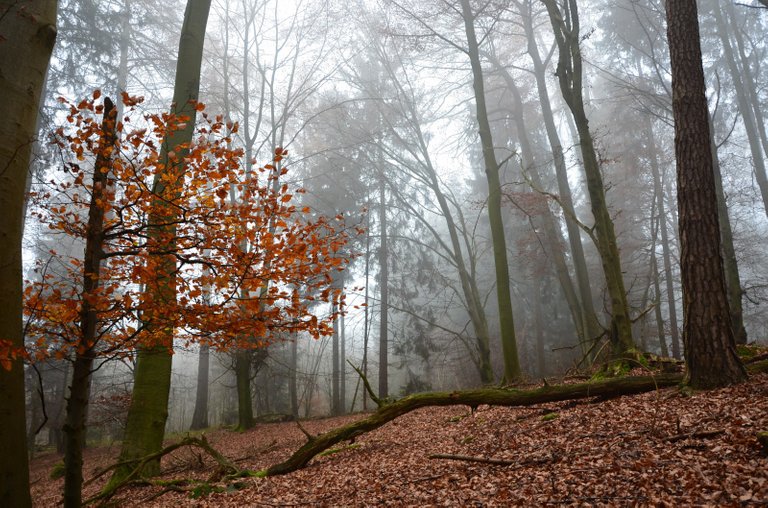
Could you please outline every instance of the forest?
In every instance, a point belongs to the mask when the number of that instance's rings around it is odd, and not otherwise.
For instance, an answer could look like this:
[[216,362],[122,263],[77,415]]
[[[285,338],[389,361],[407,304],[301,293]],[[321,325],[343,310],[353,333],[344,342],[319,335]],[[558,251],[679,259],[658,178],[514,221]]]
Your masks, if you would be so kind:
[[768,504],[768,130],[768,0],[293,0],[0,0],[0,451],[0,506],[170,506],[427,505],[746,506]]

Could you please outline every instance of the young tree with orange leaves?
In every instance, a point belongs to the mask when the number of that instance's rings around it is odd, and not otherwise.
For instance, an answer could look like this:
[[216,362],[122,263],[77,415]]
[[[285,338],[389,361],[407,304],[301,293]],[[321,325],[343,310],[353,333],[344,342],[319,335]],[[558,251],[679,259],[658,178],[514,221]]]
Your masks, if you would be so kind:
[[[184,175],[168,174],[160,156],[160,140],[186,125],[190,118],[168,114],[144,115],[141,125],[128,128],[140,100],[124,96],[124,101],[131,109],[123,121],[116,121],[110,101],[97,105],[98,91],[91,99],[69,105],[69,129],[59,128],[57,138],[65,159],[68,179],[54,179],[33,194],[34,215],[55,232],[85,242],[85,258],[64,259],[52,252],[58,266],[66,266],[66,274],[54,276],[39,266],[40,279],[26,286],[27,338],[33,360],[54,356],[73,360],[75,368],[67,409],[65,473],[65,506],[77,506],[81,503],[82,459],[89,380],[95,363],[142,348],[159,346],[168,333],[187,344],[199,343],[223,350],[262,347],[281,331],[304,331],[315,337],[331,334],[335,310],[320,318],[311,311],[310,304],[322,302],[337,310],[343,303],[343,295],[333,287],[332,272],[344,269],[349,257],[344,248],[348,233],[336,218],[308,218],[308,210],[293,204],[302,190],[274,184],[274,163],[282,161],[287,151],[277,148],[273,161],[246,177],[240,149],[232,148],[230,136],[238,127],[207,116],[202,105],[196,105],[203,118],[185,158]],[[154,286],[164,283],[158,275],[159,265],[174,265],[177,299],[156,300]],[[174,194],[158,194],[151,182],[161,173],[175,189]],[[161,219],[161,227],[146,220],[149,215]],[[239,196],[235,205],[229,196]]]

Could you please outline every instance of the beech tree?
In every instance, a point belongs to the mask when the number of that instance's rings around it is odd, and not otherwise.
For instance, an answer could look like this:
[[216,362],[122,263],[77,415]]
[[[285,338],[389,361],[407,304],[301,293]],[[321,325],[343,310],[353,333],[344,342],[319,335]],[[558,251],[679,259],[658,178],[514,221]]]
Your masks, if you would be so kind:
[[672,72],[673,111],[675,122],[675,153],[677,165],[678,200],[684,321],[683,336],[688,383],[695,388],[714,388],[741,381],[746,378],[746,372],[736,352],[720,248],[720,242],[708,113],[698,25],[696,0],[668,0],[666,4],[667,30]]
[[[179,192],[184,177],[184,163],[192,136],[197,111],[194,106],[198,99],[205,32],[211,4],[211,0],[188,0],[178,50],[172,114],[189,116],[183,129],[170,132],[168,137],[163,140],[160,156],[166,174],[158,173],[152,185],[156,195],[164,198],[173,196]],[[155,328],[166,337],[153,348],[141,348],[138,353],[134,380],[133,395],[120,456],[124,460],[141,457],[157,451],[161,448],[164,435],[171,379],[173,328]],[[175,261],[172,257],[160,256],[165,263],[158,271],[159,282],[151,287],[157,292],[151,295],[152,299],[159,302],[172,302],[176,299]],[[156,217],[151,215],[146,219],[153,229],[149,237],[170,236],[168,241],[175,242],[173,217]],[[159,471],[159,462],[155,461],[147,471],[150,475]],[[127,473],[125,469],[115,471],[114,478],[118,479]],[[142,317],[151,325],[153,317],[152,312]]]
[[[162,349],[165,330],[176,329],[175,337],[187,343],[195,342],[221,350],[264,347],[277,330],[306,331],[316,337],[332,333],[332,321],[340,309],[319,320],[308,308],[308,300],[286,287],[300,285],[316,295],[312,300],[340,307],[342,293],[334,289],[328,275],[343,268],[348,256],[342,252],[347,233],[322,216],[308,221],[301,216],[307,212],[291,203],[296,192],[286,184],[273,191],[273,164],[256,171],[267,178],[246,178],[242,165],[242,150],[230,148],[230,131],[220,119],[203,122],[197,130],[198,139],[187,151],[184,184],[172,195],[158,195],[149,183],[165,170],[157,143],[183,126],[189,118],[172,115],[147,115],[151,128],[136,127],[125,133],[121,122],[116,128],[112,103],[106,98],[103,106],[91,100],[70,106],[69,121],[77,127],[70,134],[59,128],[60,146],[72,155],[67,168],[75,181],[52,182],[34,195],[36,216],[51,229],[85,241],[85,259],[55,257],[59,266],[70,267],[66,277],[43,273],[39,281],[27,285],[28,340],[34,342],[30,352],[35,359],[74,357],[74,370],[67,407],[65,467],[65,506],[81,505],[82,455],[90,379],[95,362],[130,353],[135,347]],[[153,297],[154,286],[163,283],[157,275],[171,257],[175,266],[177,299],[159,300]],[[153,237],[153,224],[143,220],[150,215],[174,222],[174,229]],[[236,206],[229,205],[229,192],[237,192],[244,199]],[[240,249],[241,239],[253,246],[253,250]],[[261,338],[259,343],[243,339],[251,334]],[[281,161],[286,152],[279,150],[274,158]],[[86,184],[87,174],[93,172],[93,184]],[[268,291],[262,292],[265,281],[273,282]],[[90,193],[90,203],[81,197]],[[92,169],[85,163],[95,159]],[[100,127],[97,114],[104,116]],[[129,105],[137,102],[126,96]]]
[[22,264],[21,253],[25,182],[30,165],[31,148],[36,134],[35,129],[44,78],[56,37],[57,2],[53,0],[29,0],[23,1],[1,0],[0,5],[0,135],[0,248],[0,429],[0,448],[4,452],[0,467],[0,505],[23,507],[30,506],[28,462],[24,436],[26,432],[24,377],[21,350],[23,345],[22,328]]

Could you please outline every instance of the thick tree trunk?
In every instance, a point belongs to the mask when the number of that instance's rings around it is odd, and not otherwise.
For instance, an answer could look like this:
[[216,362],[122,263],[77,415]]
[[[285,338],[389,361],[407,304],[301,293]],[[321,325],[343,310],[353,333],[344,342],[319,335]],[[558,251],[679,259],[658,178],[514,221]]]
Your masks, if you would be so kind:
[[198,430],[207,428],[209,426],[208,419],[208,404],[209,382],[210,358],[210,348],[206,345],[201,345],[198,357],[198,367],[196,387],[196,396],[195,407],[191,424],[189,430]]
[[[160,450],[164,435],[170,387],[173,342],[172,327],[164,326],[160,329],[153,328],[150,317],[146,328],[156,335],[157,347],[141,348],[138,353],[132,401],[129,411],[125,434],[120,455],[121,461],[131,460]],[[180,145],[190,143],[194,129],[196,111],[195,104],[198,98],[201,66],[205,33],[211,0],[188,0],[179,45],[172,112],[177,115],[185,115],[191,117],[184,128],[170,134],[163,144],[161,158],[166,164],[166,172],[172,172],[177,185],[182,181],[183,168],[170,163],[168,154],[175,151],[178,161],[183,161],[187,150],[179,149]],[[156,301],[172,301],[176,299],[175,276],[175,259],[165,256],[159,262],[158,278],[151,297]],[[173,195],[175,189],[166,187],[161,175],[157,175],[153,187],[158,196]],[[158,232],[150,232],[151,237],[158,238],[175,234],[170,227],[162,226],[156,228]],[[115,470],[111,482],[117,482],[131,472],[124,468]],[[151,475],[159,472],[159,460],[148,463],[145,474]],[[149,224],[173,221],[168,217],[149,216]]]
[[677,163],[679,224],[681,247],[681,271],[683,290],[684,327],[683,334],[688,381],[695,388],[709,388],[723,386],[744,380],[747,375],[736,353],[720,248],[720,238],[707,105],[699,35],[696,0],[675,0],[666,2],[667,22],[672,74],[673,110],[675,121],[675,151]]
[[[35,129],[44,78],[56,36],[56,18],[57,2],[53,0],[32,0],[25,2],[1,0],[0,10],[3,14],[0,24],[0,119],[0,193],[0,303],[0,337],[18,352],[23,348],[22,323],[22,261],[21,254],[25,182],[30,165],[31,148],[36,135]],[[23,361],[19,358],[0,365],[0,446],[4,457],[0,462],[0,506],[30,507],[28,461],[25,436],[26,429]]]
[[510,281],[505,234],[501,210],[501,187],[498,163],[496,159],[490,125],[486,106],[482,67],[474,24],[475,18],[468,0],[461,0],[461,5],[469,56],[473,75],[473,85],[476,107],[476,115],[481,143],[489,194],[487,203],[492,241],[502,350],[504,363],[504,382],[511,382],[519,378],[521,374],[514,324],[511,297]]
[[596,245],[600,256],[611,306],[611,323],[610,338],[613,358],[621,358],[635,349],[632,337],[631,322],[613,221],[608,209],[602,176],[582,97],[582,62],[580,44],[579,20],[576,0],[567,0],[563,12],[554,0],[542,0],[548,10],[559,52],[559,62],[557,68],[557,74],[563,96],[572,114],[578,133],[592,211],[595,222],[594,226]]
[[237,396],[238,402],[238,423],[237,430],[242,431],[252,428],[254,425],[252,396],[250,388],[251,376],[251,363],[250,352],[247,350],[239,350],[234,353]]

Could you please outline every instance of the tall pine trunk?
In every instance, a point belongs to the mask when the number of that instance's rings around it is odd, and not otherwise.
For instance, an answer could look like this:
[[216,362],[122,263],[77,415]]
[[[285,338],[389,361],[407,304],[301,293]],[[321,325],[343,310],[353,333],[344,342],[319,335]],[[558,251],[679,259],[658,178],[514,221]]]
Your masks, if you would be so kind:
[[703,389],[723,386],[744,380],[747,374],[736,353],[720,248],[720,237],[707,104],[699,35],[696,0],[669,0],[666,4],[668,39],[671,61],[673,99],[672,103],[675,122],[675,152],[677,164],[679,224],[681,248],[681,274],[683,289],[684,330],[683,335],[688,381],[692,387]]

